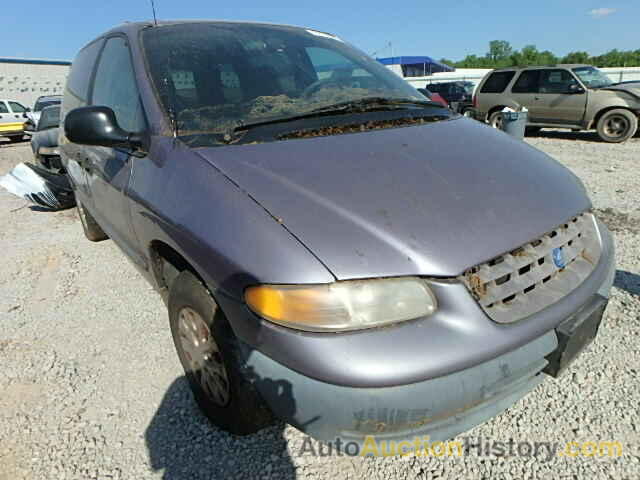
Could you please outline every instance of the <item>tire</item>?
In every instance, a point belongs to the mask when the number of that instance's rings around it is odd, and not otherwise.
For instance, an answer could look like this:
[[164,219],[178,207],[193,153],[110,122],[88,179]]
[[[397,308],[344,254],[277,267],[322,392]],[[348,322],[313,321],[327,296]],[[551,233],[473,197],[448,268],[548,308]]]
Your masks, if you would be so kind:
[[212,424],[223,430],[238,435],[246,435],[257,432],[275,422],[273,415],[256,390],[243,370],[239,342],[233,333],[228,321],[210,293],[195,275],[189,271],[183,271],[174,279],[169,293],[168,306],[170,325],[175,347],[197,404]]
[[494,111],[489,117],[489,124],[490,126],[499,130],[502,130],[503,121],[502,112],[500,111]]
[[611,143],[618,143],[623,142],[634,136],[638,128],[638,117],[628,110],[622,109],[613,109],[603,114],[598,121],[597,126],[597,132],[599,136],[603,141]]
[[80,202],[76,198],[76,205],[77,209],[85,236],[89,240],[93,242],[97,242],[109,239],[102,229],[91,214],[84,208]]
[[527,126],[529,127],[525,127],[525,135],[528,136],[534,136],[538,134],[541,130],[541,127]]

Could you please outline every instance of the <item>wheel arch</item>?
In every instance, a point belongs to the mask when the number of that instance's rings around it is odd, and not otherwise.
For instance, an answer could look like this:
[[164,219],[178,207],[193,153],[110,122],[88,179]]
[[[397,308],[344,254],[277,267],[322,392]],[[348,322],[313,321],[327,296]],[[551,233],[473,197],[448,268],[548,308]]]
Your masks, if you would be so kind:
[[616,110],[620,109],[628,111],[634,115],[639,118],[640,123],[640,115],[630,107],[617,105],[611,105],[606,107],[605,107],[598,111],[591,122],[588,126],[589,129],[597,128],[598,123],[602,116],[608,112],[612,110]]
[[149,256],[151,260],[151,270],[154,280],[161,295],[167,302],[169,290],[174,279],[183,271],[189,271],[195,275],[205,286],[210,289],[203,277],[192,263],[186,257],[173,247],[167,243],[161,240],[155,239],[150,242],[149,247]]
[[500,111],[506,107],[506,105],[497,105],[493,107],[487,112],[486,121],[489,121],[491,115],[497,111]]

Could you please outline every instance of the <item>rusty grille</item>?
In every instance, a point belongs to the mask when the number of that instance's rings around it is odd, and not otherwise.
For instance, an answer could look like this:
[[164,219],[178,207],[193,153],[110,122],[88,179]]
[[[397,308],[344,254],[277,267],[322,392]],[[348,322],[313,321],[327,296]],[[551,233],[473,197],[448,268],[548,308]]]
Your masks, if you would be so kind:
[[[538,239],[480,265],[467,270],[461,278],[487,315],[493,320],[500,323],[511,323],[533,314],[558,301],[580,285],[594,269],[600,257],[601,245],[597,224],[593,214],[586,212],[575,217]],[[565,267],[557,266],[553,258],[553,253],[556,248],[561,248],[564,257]]]

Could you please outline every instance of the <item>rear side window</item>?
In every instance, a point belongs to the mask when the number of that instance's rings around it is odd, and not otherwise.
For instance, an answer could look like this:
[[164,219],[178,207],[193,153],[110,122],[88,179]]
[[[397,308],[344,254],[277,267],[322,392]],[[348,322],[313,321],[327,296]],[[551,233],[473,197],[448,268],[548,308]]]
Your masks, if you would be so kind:
[[95,62],[103,42],[99,40],[83,48],[77,55],[73,62],[72,67],[67,82],[67,89],[77,98],[82,101],[86,102],[88,98],[88,93],[91,76]]
[[515,71],[506,71],[504,72],[496,72],[492,73],[482,86],[481,93],[502,93],[505,89],[515,74]]
[[539,77],[542,70],[529,70],[527,71],[523,71],[518,78],[512,88],[512,93],[537,93],[539,90]]
[[[144,129],[144,123],[137,85],[128,46],[124,38],[119,36],[108,39],[100,58],[95,77],[91,102],[94,105],[106,106],[112,109],[121,128],[127,131],[137,132]],[[184,84],[188,87],[190,82],[188,74],[182,72]]]
[[0,101],[0,114],[7,113],[9,113],[8,109],[5,103]]

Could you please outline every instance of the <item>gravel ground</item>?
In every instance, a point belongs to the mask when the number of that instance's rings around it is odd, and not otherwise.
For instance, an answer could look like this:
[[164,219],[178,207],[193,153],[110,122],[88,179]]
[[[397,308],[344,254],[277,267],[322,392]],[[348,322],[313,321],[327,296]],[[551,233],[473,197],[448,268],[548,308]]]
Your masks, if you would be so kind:
[[[289,426],[278,425],[250,437],[236,438],[210,427],[195,407],[173,349],[164,305],[112,242],[92,243],[85,240],[74,210],[51,213],[27,206],[24,201],[0,190],[0,243],[5,258],[0,273],[0,480],[92,478],[96,479],[303,478],[399,479],[404,478],[497,478],[640,478],[638,407],[640,396],[638,383],[640,318],[640,137],[621,145],[603,144],[584,134],[545,132],[526,141],[556,157],[583,179],[602,218],[614,230],[619,264],[611,301],[598,338],[559,380],[550,379],[499,417],[465,434],[464,438],[519,442],[620,441],[624,454],[617,458],[551,456],[483,456],[474,451],[462,457],[444,458],[428,457],[362,458],[300,454],[309,437]],[[0,175],[30,156],[29,146],[0,146]]]

